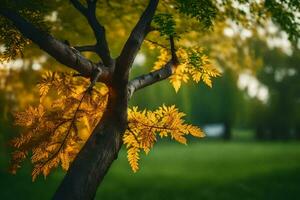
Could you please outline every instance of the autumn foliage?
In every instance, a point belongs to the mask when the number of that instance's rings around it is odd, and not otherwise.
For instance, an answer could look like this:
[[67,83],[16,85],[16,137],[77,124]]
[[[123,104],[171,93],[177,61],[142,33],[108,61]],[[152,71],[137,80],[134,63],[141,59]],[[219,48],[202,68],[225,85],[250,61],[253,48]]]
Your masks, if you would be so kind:
[[[32,173],[33,181],[40,173],[46,177],[52,169],[60,165],[66,171],[84,144],[99,121],[106,107],[109,89],[103,84],[97,84],[91,88],[89,79],[79,77],[71,73],[62,73],[48,72],[43,75],[41,82],[37,85],[40,95],[40,104],[35,107],[30,106],[24,111],[15,113],[15,121],[16,125],[23,127],[23,133],[18,137],[12,140],[12,144],[15,149],[12,158],[12,163],[11,170],[14,174],[20,166],[22,161],[29,156],[34,167]],[[183,144],[187,143],[186,135],[191,135],[199,138],[204,137],[204,133],[197,127],[185,123],[183,118],[185,114],[181,112],[174,106],[167,106],[163,105],[154,111],[145,110],[141,111],[136,106],[128,110],[128,127],[123,136],[123,141],[127,148],[128,160],[133,171],[136,172],[139,168],[138,162],[140,158],[141,150],[147,154],[152,149],[158,138],[170,137],[172,139]],[[175,69],[174,73],[170,78],[170,82],[177,92],[182,84],[186,82],[190,79],[196,82],[202,81],[211,88],[211,78],[220,76],[219,71],[213,67],[201,48],[179,48],[177,53],[180,63]],[[160,52],[157,62],[154,65],[154,69],[158,69],[164,65],[171,56],[165,48],[160,48],[157,45],[149,44],[150,48],[159,48]]]
[[[14,173],[19,166],[21,161],[30,155],[34,168],[32,174],[34,180],[38,174],[43,173],[46,177],[52,168],[56,167],[61,163],[62,169],[68,170],[70,162],[74,159],[98,121],[101,117],[106,105],[107,95],[107,89],[103,86],[94,87],[93,90],[87,90],[89,84],[88,80],[81,78],[75,78],[72,74],[60,73],[62,74],[48,72],[44,75],[42,80],[38,85],[40,93],[40,104],[36,107],[30,107],[24,111],[15,113],[15,120],[16,124],[24,128],[23,133],[12,141],[13,146],[17,149],[13,154],[11,171]],[[51,96],[47,96],[50,92],[55,93]]]
[[[180,63],[175,69],[173,73],[170,78],[170,82],[174,88],[177,93],[183,83],[187,83],[190,79],[198,83],[202,80],[207,86],[212,87],[212,79],[221,75],[218,69],[212,66],[211,62],[205,54],[203,48],[197,46],[188,48],[184,47],[179,48],[176,53]],[[146,41],[150,48],[153,49],[158,48],[160,51],[160,55],[154,65],[153,70],[157,70],[161,68],[166,65],[166,63],[170,60],[171,56],[168,49],[164,47],[150,41]]]

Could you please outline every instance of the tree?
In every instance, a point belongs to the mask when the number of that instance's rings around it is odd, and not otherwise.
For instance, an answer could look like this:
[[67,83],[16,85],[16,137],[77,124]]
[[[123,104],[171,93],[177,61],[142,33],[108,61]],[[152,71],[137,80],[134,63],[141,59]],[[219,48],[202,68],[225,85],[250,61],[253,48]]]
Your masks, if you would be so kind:
[[[2,52],[1,60],[6,61],[22,54],[23,50],[29,42],[33,42],[61,64],[79,72],[75,74],[64,74],[50,73],[46,74],[39,85],[41,103],[51,89],[57,92],[59,98],[48,107],[41,104],[37,107],[30,107],[25,111],[16,114],[16,123],[26,128],[25,132],[12,143],[17,149],[13,156],[13,170],[19,167],[19,162],[28,156],[28,150],[32,151],[32,161],[35,165],[33,177],[42,172],[46,175],[61,162],[63,168],[68,169],[67,173],[53,199],[92,199],[98,186],[103,179],[113,161],[117,158],[118,153],[124,141],[128,149],[128,157],[133,170],[138,170],[137,162],[140,149],[148,152],[156,140],[156,132],[162,137],[169,135],[176,140],[182,143],[186,142],[184,136],[190,134],[200,137],[204,136],[201,130],[190,125],[186,125],[182,119],[183,115],[173,106],[169,107],[163,106],[156,111],[139,111],[135,108],[128,110],[128,102],[136,91],[168,78],[177,92],[182,83],[191,79],[197,82],[201,80],[209,86],[213,86],[210,78],[219,76],[218,70],[214,68],[205,54],[203,48],[192,45],[182,39],[191,26],[195,33],[210,29],[216,22],[231,19],[245,26],[262,23],[271,17],[277,23],[288,33],[291,40],[298,40],[299,34],[299,22],[292,12],[299,12],[298,2],[294,0],[280,2],[273,0],[267,0],[263,2],[254,2],[245,0],[231,1],[177,0],[150,0],[146,6],[144,1],[124,1],[70,0],[71,5],[85,18],[93,33],[96,41],[96,45],[73,46],[67,41],[58,40],[50,34],[52,25],[58,27],[56,31],[64,27],[64,22],[58,20],[51,22],[46,18],[55,11],[61,14],[65,12],[66,1],[57,1],[51,4],[35,0],[20,1],[16,0],[12,1],[4,0],[0,6],[1,23],[1,40],[6,49]],[[137,16],[140,7],[146,7],[137,23],[133,28],[121,51],[116,58],[112,57],[107,40],[106,30],[98,18],[104,19],[110,28],[120,24],[113,21],[129,13],[121,11],[126,8],[133,12],[132,16]],[[159,59],[155,64],[152,72],[129,80],[131,68],[135,58],[145,40],[149,47],[161,49]],[[85,119],[90,127],[91,133],[85,138],[79,134],[87,127],[81,129],[79,125]],[[95,61],[87,56],[83,56],[83,52],[90,52],[96,54],[100,59]],[[131,27],[132,19],[129,23],[121,23],[123,28]],[[97,81],[106,85],[95,86]],[[114,11],[114,17],[107,10]],[[90,84],[86,79],[77,77],[90,78]],[[160,35],[152,36],[157,31]]]
[[268,104],[264,106],[265,112],[261,120],[263,123],[257,125],[261,130],[257,133],[260,139],[270,139],[274,140],[283,139],[288,139],[299,134],[297,128],[297,124],[299,124],[299,119],[296,118],[299,114],[297,109],[299,102],[299,83],[299,69],[297,65],[299,58],[299,50],[297,47],[293,48],[291,55],[288,55],[278,48],[270,49],[264,48],[262,57],[266,66],[257,72],[257,76],[260,82],[267,86],[269,91],[269,97]]

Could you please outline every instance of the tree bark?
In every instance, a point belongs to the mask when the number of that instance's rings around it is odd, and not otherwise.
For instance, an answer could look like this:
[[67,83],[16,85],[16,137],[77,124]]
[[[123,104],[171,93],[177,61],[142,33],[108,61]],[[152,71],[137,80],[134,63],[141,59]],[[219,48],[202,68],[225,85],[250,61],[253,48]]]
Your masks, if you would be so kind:
[[224,133],[223,138],[225,141],[229,141],[231,139],[232,135],[231,123],[229,121],[225,121],[224,126],[225,126],[225,130]]
[[103,180],[113,162],[117,157],[122,144],[122,136],[126,128],[127,120],[127,90],[119,94],[112,90],[110,96],[107,108],[102,118],[86,143],[70,167],[53,198],[55,200],[87,200],[94,199],[98,187]]

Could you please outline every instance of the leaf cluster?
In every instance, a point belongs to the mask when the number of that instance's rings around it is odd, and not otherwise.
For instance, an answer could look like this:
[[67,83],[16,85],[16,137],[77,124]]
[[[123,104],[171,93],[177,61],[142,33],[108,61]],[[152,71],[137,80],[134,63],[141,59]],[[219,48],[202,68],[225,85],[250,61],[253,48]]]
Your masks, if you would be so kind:
[[3,49],[0,53],[0,62],[4,62],[13,59],[17,56],[22,55],[22,50],[24,49],[25,45],[30,43],[30,41],[29,40],[24,38],[20,32],[15,29],[11,22],[7,20],[4,18],[0,17],[0,42],[4,45]]
[[[23,128],[23,132],[11,142],[15,150],[12,155],[11,173],[15,173],[25,159],[30,157],[33,165],[32,177],[34,181],[38,175],[43,174],[45,178],[54,168],[61,166],[64,170],[68,170],[71,162],[73,161],[80,150],[101,118],[106,107],[108,96],[108,88],[102,84],[95,86],[92,91],[88,90],[90,84],[88,80],[83,78],[74,77],[73,74],[63,73],[47,72],[42,77],[42,79],[37,86],[40,94],[40,104],[34,107],[30,106],[24,111],[14,113],[15,120],[15,124]],[[148,153],[156,141],[156,134],[163,138],[169,136],[173,139],[181,143],[186,144],[186,136],[189,134],[196,137],[204,137],[203,132],[197,127],[186,124],[182,118],[186,115],[173,106],[169,107],[163,106],[155,111],[138,111],[137,107],[128,110],[128,126],[123,139],[128,149],[128,156],[129,162],[133,170],[137,171],[138,167],[139,151],[143,150]]]
[[217,13],[217,8],[211,0],[176,0],[176,7],[179,11],[180,12],[190,17],[195,18],[202,24],[204,29],[208,29],[212,27],[213,26],[213,22],[216,17]]
[[186,135],[191,135],[198,138],[204,137],[204,133],[199,128],[185,123],[185,122],[182,118],[186,115],[183,113],[178,111],[178,110],[174,105],[169,107],[163,105],[156,110],[152,111],[147,110],[139,111],[137,106],[129,110],[128,115],[128,128],[125,133],[123,139],[127,149],[127,154],[128,160],[133,171],[136,172],[139,168],[138,162],[140,158],[140,152],[144,151],[147,155],[157,141],[158,136],[161,138],[168,137],[180,143],[185,144],[187,143]]
[[300,5],[299,1],[293,0],[285,0],[281,2],[281,3],[275,0],[266,0],[265,3],[265,7],[267,10],[271,15],[276,23],[279,24],[282,29],[287,32],[290,40],[293,41],[297,41],[300,37],[300,14],[299,16],[300,10]]
[[[169,79],[176,92],[178,92],[182,84],[182,83],[186,83],[190,80],[194,81],[198,84],[202,80],[207,86],[212,87],[212,78],[215,78],[221,76],[220,71],[212,65],[210,60],[201,47],[180,47],[176,53],[179,60],[179,65],[175,67],[174,71],[172,75]],[[153,69],[156,70],[161,68],[166,65],[166,63],[170,60],[171,56],[169,49],[153,42],[145,41],[151,50],[156,48],[160,50],[160,54],[157,60],[154,65]]]
[[153,21],[159,32],[160,32],[161,36],[167,36],[168,39],[171,36],[175,37],[174,36],[176,35],[175,26],[175,21],[172,15],[171,14],[163,13],[159,13],[161,14],[156,14],[153,19]]
[[[22,112],[18,112],[14,113],[16,125],[23,127],[24,131],[20,136],[12,140],[12,144],[15,149],[12,155],[12,160],[11,171],[15,174],[21,163],[26,157],[31,157],[31,161],[34,167],[32,173],[33,181],[41,172],[45,177],[50,173],[51,169],[61,165],[63,169],[67,170],[70,164],[77,154],[83,145],[98,121],[101,117],[106,105],[107,95],[107,91],[103,86],[95,88],[89,93],[86,89],[89,83],[86,79],[80,78],[74,78],[71,74],[49,72],[44,75],[42,80],[38,85],[40,96],[40,104],[35,107],[30,107]],[[54,93],[54,98],[51,98],[50,92]],[[46,104],[50,102],[50,106]]]
[[[1,0],[0,10],[14,10],[21,14],[24,17],[38,28],[46,32],[49,32],[49,24],[45,20],[45,16],[50,13],[49,7],[45,1],[39,0],[28,0],[24,1],[20,0],[11,1],[5,0],[2,2]],[[0,62],[8,61],[14,59],[18,56],[23,56],[22,51],[27,45],[31,43],[31,41],[24,37],[15,27],[12,22],[8,20],[2,16],[0,16],[0,43],[4,46],[4,50],[0,52]]]

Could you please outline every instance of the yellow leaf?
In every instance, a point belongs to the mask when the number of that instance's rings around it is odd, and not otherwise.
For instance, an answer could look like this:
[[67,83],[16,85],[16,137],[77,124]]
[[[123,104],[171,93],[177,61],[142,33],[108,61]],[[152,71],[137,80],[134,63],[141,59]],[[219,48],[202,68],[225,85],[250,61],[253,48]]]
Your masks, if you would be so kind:
[[133,171],[135,174],[138,171],[139,167],[139,162],[138,164],[139,159],[139,155],[140,149],[135,147],[131,147],[130,149],[129,147],[127,154],[128,160]]
[[203,74],[202,77],[203,82],[208,86],[211,88],[212,88],[212,82],[210,76],[207,74]]
[[181,81],[175,76],[173,76],[170,81],[176,92],[176,94],[179,90],[181,86]]

